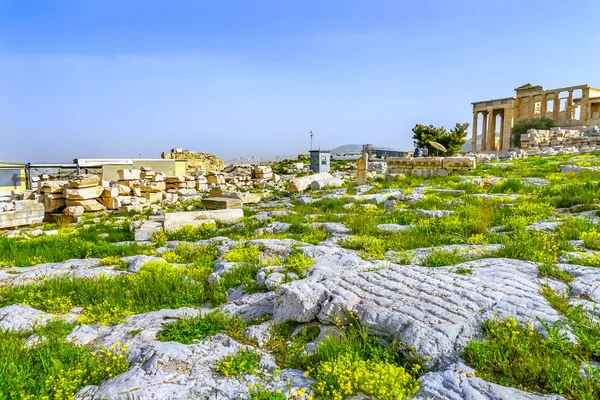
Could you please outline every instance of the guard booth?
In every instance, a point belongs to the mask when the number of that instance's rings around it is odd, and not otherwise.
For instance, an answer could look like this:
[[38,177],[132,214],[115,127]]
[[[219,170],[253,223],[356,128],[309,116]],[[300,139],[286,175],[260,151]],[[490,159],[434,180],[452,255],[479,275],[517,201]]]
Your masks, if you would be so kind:
[[326,172],[330,172],[330,166],[331,152],[328,150],[310,150],[310,170],[314,173]]
[[25,164],[2,162],[0,160],[0,193],[9,193],[13,190],[26,190],[26,183]]

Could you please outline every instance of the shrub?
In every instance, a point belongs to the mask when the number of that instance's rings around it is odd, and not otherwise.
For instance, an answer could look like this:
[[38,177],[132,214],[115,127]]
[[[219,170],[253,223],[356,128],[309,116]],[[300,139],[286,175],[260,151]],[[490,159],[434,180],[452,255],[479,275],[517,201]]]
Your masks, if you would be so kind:
[[181,243],[173,250],[168,250],[161,255],[168,263],[185,263],[187,264],[196,262],[201,263],[209,263],[214,261],[219,256],[216,247],[208,245],[209,246],[198,246],[186,243]]
[[325,240],[330,238],[331,234],[321,228],[313,229],[308,232],[304,234],[300,237],[300,241],[311,244],[316,245]]
[[249,392],[250,396],[250,400],[286,400],[287,398],[285,394],[280,390],[272,391],[262,387],[259,383],[257,385],[250,387]]
[[162,230],[157,232],[156,232],[152,235],[151,240],[157,247],[161,247],[165,246],[168,240],[169,240],[167,234]]
[[408,373],[402,367],[383,361],[372,360],[366,361],[362,359],[355,353],[344,353],[332,360],[321,363],[316,369],[314,389],[315,393],[323,399],[340,399],[360,393],[382,400],[396,400],[407,399],[419,389],[418,381]]
[[202,340],[207,337],[211,337],[219,333],[225,333],[234,338],[240,339],[243,335],[242,332],[247,326],[243,319],[219,311],[215,311],[202,316],[181,318],[174,322],[163,325],[163,330],[159,332],[157,336],[160,341],[174,341],[186,344],[190,344]]
[[245,263],[249,263],[258,264],[259,260],[260,250],[257,246],[247,246],[243,243],[239,243],[230,250],[224,257],[225,260],[231,262]]
[[530,129],[536,129],[547,130],[554,126],[552,119],[545,117],[539,118],[533,118],[523,119],[519,121],[513,126],[512,131],[512,146],[517,147],[521,146],[520,140],[521,134],[525,133]]
[[294,250],[283,260],[283,264],[288,271],[296,273],[298,276],[302,277],[306,276],[307,271],[314,265],[314,259],[305,256],[300,250]]
[[258,370],[260,361],[262,357],[259,353],[254,350],[240,350],[237,354],[228,356],[216,363],[216,371],[226,376],[226,377],[233,376],[239,377],[248,374],[253,374]]
[[591,231],[582,233],[581,238],[583,240],[584,244],[585,247],[592,250],[600,250],[600,232],[595,231],[597,230],[593,230]]

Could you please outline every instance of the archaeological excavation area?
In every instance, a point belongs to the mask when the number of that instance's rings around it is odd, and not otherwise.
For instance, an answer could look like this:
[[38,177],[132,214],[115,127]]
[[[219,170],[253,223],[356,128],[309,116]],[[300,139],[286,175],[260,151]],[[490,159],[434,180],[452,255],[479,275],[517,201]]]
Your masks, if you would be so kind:
[[163,155],[164,164],[90,167],[68,176],[45,172],[32,178],[32,186],[0,193],[0,399],[140,399],[295,399],[494,399],[600,399],[600,160],[598,147],[583,151],[540,148],[540,143],[565,141],[557,131],[530,132],[522,137],[523,148],[500,160],[491,153],[448,157],[391,157],[383,160],[363,154],[357,161],[327,160],[327,172],[311,170],[309,157],[270,163],[226,165],[215,157],[176,149]]

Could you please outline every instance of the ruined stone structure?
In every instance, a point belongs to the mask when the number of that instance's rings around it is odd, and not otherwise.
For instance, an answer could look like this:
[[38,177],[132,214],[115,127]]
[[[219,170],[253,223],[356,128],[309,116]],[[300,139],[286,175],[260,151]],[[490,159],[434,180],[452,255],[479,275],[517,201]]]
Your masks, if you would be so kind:
[[387,171],[386,175],[387,179],[395,179],[401,177],[410,175],[422,177],[441,176],[448,176],[450,172],[457,171],[468,171],[476,168],[476,161],[475,157],[430,157],[414,158],[406,157],[402,158],[391,157],[387,159]]
[[362,156],[361,156],[357,162],[356,184],[359,185],[365,185],[367,181],[368,163],[369,158],[369,154],[367,152],[363,152]]
[[218,171],[225,168],[225,163],[219,158],[213,154],[190,151],[178,148],[174,148],[168,153],[164,152],[160,155],[162,159],[168,159],[183,160],[187,161],[187,166],[189,170],[200,169],[207,172]]
[[[600,125],[600,89],[592,88],[587,85],[582,85],[546,90],[540,85],[533,85],[529,83],[515,89],[516,97],[510,97],[473,102],[473,125],[472,152],[478,151],[477,135],[481,135],[481,151],[505,151],[509,149],[511,132],[513,125],[520,120],[535,117],[546,117],[552,119],[555,126],[565,128],[571,128],[596,125]],[[478,127],[481,119],[481,128]]]

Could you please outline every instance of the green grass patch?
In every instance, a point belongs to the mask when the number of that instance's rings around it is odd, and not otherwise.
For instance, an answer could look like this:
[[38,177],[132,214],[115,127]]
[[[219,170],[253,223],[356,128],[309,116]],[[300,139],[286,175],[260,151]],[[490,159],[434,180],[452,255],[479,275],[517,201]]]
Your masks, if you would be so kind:
[[[78,346],[67,341],[64,337],[73,330],[73,325],[57,321],[31,332],[19,333],[0,331],[0,399],[72,399],[78,390],[87,385],[97,385],[128,370],[129,366],[124,354],[125,347],[117,346],[110,348],[93,349],[88,346]],[[36,346],[26,346],[27,338],[34,333],[42,339]]]
[[529,327],[520,326],[514,319],[496,319],[485,322],[482,327],[486,339],[479,341],[471,341],[464,350],[462,355],[463,359],[477,371],[477,375],[483,379],[505,386],[543,393],[557,393],[569,399],[577,399],[592,400],[600,397],[600,370],[590,368],[581,375],[580,369],[581,363],[586,360],[585,355],[577,346],[569,342],[559,326],[548,327],[548,336],[545,336]]
[[173,341],[187,344],[191,344],[197,341],[200,341],[207,337],[211,337],[219,333],[224,333],[236,339],[244,338],[242,332],[247,326],[243,319],[218,311],[214,311],[203,316],[181,318],[176,321],[163,326],[163,330],[159,332],[157,336],[160,341]]
[[115,245],[104,239],[89,240],[76,233],[61,233],[50,236],[41,236],[29,239],[23,238],[12,238],[0,237],[0,265],[23,267],[50,262],[63,262],[69,259],[95,258],[115,256],[119,257],[152,252],[151,248],[134,243],[122,245]]
[[258,370],[260,365],[260,361],[262,357],[256,350],[240,350],[237,354],[228,356],[216,363],[216,371],[228,377],[231,376],[240,377],[244,375],[251,374],[249,375],[255,374]]
[[88,324],[92,323],[115,324],[121,322],[125,316],[167,308],[177,308],[185,306],[201,306],[207,299],[206,287],[207,277],[212,271],[212,260],[206,259],[204,263],[195,264],[189,267],[175,267],[163,262],[151,262],[144,264],[138,273],[112,277],[100,276],[93,278],[78,278],[60,277],[44,280],[39,285],[0,288],[0,305],[19,304],[27,304],[47,312],[60,313],[68,312],[72,307],[83,307],[84,311],[78,322]]

